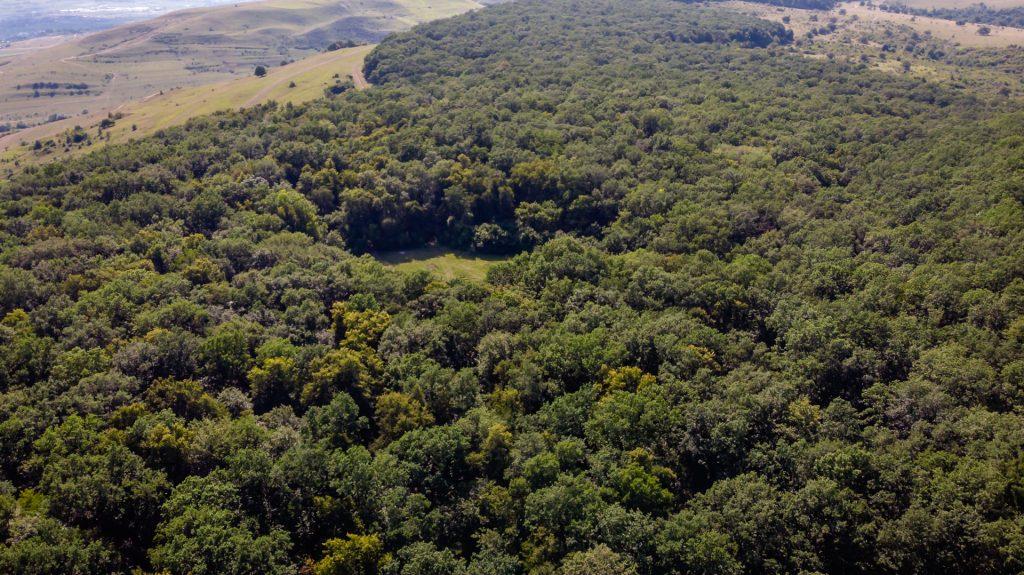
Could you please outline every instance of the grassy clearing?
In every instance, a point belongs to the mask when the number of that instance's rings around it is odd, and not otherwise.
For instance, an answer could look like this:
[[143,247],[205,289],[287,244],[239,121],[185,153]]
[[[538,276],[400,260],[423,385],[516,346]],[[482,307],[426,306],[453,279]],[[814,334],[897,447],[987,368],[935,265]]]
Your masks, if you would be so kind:
[[488,270],[495,264],[506,260],[506,257],[485,255],[437,247],[423,248],[385,252],[374,254],[376,259],[397,269],[410,272],[424,270],[445,280],[464,279],[475,281],[484,281]]

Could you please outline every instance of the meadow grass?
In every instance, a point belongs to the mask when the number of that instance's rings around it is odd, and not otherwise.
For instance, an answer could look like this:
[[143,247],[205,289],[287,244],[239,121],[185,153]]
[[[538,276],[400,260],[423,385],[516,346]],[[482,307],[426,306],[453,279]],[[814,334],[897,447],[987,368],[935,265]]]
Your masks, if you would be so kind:
[[424,270],[444,280],[461,279],[476,281],[484,281],[488,270],[496,264],[509,258],[502,256],[486,255],[439,247],[420,248],[376,253],[374,257],[380,261],[403,271],[411,272]]

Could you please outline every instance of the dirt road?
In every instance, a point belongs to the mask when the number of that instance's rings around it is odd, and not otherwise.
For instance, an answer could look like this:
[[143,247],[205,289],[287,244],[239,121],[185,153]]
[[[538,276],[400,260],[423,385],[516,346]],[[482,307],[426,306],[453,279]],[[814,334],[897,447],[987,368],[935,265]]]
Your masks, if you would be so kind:
[[354,63],[350,71],[350,75],[357,90],[363,90],[369,88],[370,86],[363,73],[363,61],[361,60],[355,63]]

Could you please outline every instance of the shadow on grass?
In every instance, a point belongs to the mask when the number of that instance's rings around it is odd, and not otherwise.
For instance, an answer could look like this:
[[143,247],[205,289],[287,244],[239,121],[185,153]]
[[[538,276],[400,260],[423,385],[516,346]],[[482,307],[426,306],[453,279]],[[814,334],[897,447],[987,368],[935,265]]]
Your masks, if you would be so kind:
[[414,271],[425,270],[447,280],[458,278],[482,281],[486,278],[487,270],[496,263],[507,260],[508,256],[484,254],[438,247],[425,247],[421,248],[372,253],[371,255],[379,261],[404,271]]

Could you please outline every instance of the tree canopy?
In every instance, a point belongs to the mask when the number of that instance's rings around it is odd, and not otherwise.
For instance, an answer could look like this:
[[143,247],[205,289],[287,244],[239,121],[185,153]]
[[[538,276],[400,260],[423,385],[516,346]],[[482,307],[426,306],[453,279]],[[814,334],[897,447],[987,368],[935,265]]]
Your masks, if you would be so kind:
[[[382,41],[365,63],[373,89],[332,94],[303,106],[272,105],[208,116],[124,146],[111,146],[70,161],[27,167],[0,187],[0,573],[262,573],[525,574],[1014,573],[1024,569],[1024,113],[1020,103],[852,62],[795,54],[786,28],[723,9],[663,0],[520,0],[422,26]],[[432,244],[509,255],[479,282],[400,271],[377,262],[368,252]]]

